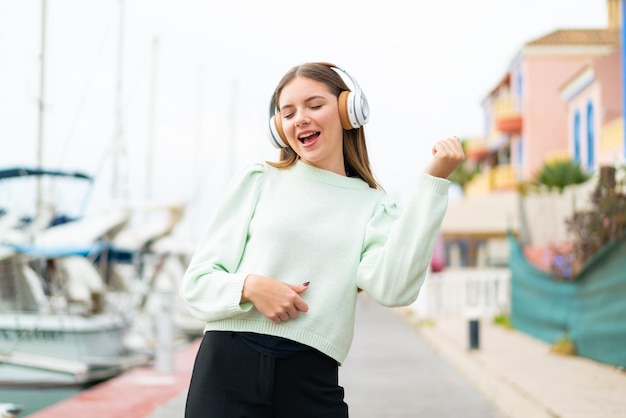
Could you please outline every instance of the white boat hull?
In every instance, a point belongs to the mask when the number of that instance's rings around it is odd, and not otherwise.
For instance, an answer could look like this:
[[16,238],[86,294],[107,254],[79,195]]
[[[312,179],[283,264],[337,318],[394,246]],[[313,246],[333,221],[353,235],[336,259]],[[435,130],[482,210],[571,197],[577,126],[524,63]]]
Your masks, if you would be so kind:
[[148,360],[147,356],[129,354],[123,342],[128,325],[122,316],[104,315],[96,315],[84,317],[73,315],[47,315],[16,313],[0,313],[0,385],[9,386],[50,386],[81,385],[109,378],[139,364],[145,364]]

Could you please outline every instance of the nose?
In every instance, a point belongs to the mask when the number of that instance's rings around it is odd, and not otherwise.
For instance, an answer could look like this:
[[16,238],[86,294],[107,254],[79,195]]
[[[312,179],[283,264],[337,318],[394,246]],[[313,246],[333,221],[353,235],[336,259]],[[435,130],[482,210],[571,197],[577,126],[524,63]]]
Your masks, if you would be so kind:
[[304,113],[306,112],[298,112],[296,117],[295,124],[297,127],[302,126],[309,123],[310,122],[310,118]]

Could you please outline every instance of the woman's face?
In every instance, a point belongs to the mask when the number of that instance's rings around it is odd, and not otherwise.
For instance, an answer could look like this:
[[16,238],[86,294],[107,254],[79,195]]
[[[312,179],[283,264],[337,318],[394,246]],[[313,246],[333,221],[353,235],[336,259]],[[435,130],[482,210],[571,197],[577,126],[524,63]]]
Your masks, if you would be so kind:
[[337,98],[325,84],[305,77],[296,77],[285,85],[279,97],[279,109],[283,130],[291,147],[299,156],[304,163],[342,175],[346,175],[343,156],[343,130],[339,116]]

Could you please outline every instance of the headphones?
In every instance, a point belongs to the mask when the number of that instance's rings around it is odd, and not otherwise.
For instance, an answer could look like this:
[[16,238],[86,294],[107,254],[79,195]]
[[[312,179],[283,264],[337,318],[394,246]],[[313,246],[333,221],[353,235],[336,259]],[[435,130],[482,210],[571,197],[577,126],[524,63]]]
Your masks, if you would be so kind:
[[[366,124],[369,120],[369,107],[367,99],[356,80],[352,77],[344,70],[332,64],[326,63],[322,63],[338,74],[344,81],[348,80],[352,86],[352,90],[342,91],[338,97],[338,106],[341,123],[344,130],[349,130],[356,129]],[[274,94],[270,102],[269,117],[269,135],[270,141],[275,148],[288,148],[287,139],[282,127],[282,122],[275,101],[276,95]]]

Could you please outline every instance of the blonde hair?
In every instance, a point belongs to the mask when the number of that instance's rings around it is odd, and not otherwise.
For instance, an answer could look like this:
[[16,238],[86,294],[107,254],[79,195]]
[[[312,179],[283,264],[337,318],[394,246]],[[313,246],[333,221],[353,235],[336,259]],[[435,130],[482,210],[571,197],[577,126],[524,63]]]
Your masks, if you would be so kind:
[[[369,187],[382,190],[381,186],[375,179],[371,170],[363,126],[356,129],[343,131],[343,144],[344,164],[347,176],[360,178],[367,183]],[[285,85],[297,77],[305,77],[323,83],[328,86],[331,93],[338,97],[342,91],[348,91],[348,87],[341,77],[327,64],[321,63],[307,63],[294,67],[287,72],[280,81],[274,93],[272,100],[272,106],[276,106]],[[299,157],[293,149],[289,146],[280,150],[279,161],[267,163],[278,168],[287,168],[295,164]]]

